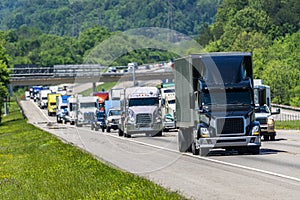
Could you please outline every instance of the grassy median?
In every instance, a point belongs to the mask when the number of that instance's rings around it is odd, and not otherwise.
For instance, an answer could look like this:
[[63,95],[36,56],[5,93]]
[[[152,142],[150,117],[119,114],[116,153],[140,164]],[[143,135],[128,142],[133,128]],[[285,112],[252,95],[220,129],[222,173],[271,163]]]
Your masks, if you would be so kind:
[[171,192],[143,178],[137,176],[111,167],[101,162],[90,155],[73,146],[63,143],[54,136],[30,125],[23,118],[15,102],[10,104],[10,114],[4,117],[0,129],[0,199],[184,199],[177,193]]

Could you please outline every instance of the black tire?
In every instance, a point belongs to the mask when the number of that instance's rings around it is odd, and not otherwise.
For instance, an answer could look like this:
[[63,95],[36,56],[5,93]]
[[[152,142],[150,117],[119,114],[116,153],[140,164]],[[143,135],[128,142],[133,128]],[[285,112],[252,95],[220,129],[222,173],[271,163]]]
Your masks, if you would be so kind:
[[[162,135],[162,130],[153,135],[153,137],[161,137]],[[146,133],[146,135],[147,135],[147,134]]]
[[103,133],[104,131],[105,133],[105,128],[103,127],[101,127]]
[[256,155],[260,153],[260,147],[259,146],[256,146],[252,147],[248,147],[248,152],[252,154]]
[[94,125],[92,123],[91,125],[91,130],[95,129],[94,128]]
[[271,136],[264,135],[264,141],[269,141],[270,137]]
[[119,136],[123,136],[124,134],[122,130],[120,129],[118,129],[118,134]]
[[178,144],[179,150],[180,152],[184,152],[191,151],[191,146],[193,139],[193,135],[192,130],[194,129],[190,128],[185,129],[179,128],[178,133]]
[[98,126],[95,126],[95,131],[99,131],[99,130]]
[[271,137],[270,135],[270,140],[273,141],[275,141],[275,135],[274,133]]
[[71,121],[70,124],[73,125],[76,123],[73,121]]
[[196,148],[196,144],[194,140],[191,146],[193,156],[194,155],[199,155],[200,151],[200,150]]
[[207,156],[209,154],[210,150],[209,148],[200,148],[200,156]]
[[57,116],[57,123],[62,123],[62,119],[61,121],[60,117]]
[[106,130],[106,132],[111,132],[111,128],[109,127],[107,127]]

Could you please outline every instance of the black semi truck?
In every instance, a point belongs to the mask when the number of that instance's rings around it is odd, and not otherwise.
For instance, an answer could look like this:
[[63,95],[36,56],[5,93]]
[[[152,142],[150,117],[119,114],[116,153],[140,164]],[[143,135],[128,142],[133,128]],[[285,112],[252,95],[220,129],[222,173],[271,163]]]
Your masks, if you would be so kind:
[[220,148],[228,150],[235,150],[239,153],[248,153],[259,154],[261,143],[259,122],[255,121],[254,104],[253,79],[252,54],[247,52],[219,52],[215,53],[195,54],[174,60],[175,73],[176,113],[176,123],[179,129],[178,134],[178,144],[180,153],[190,151],[194,154],[205,156],[214,148]]

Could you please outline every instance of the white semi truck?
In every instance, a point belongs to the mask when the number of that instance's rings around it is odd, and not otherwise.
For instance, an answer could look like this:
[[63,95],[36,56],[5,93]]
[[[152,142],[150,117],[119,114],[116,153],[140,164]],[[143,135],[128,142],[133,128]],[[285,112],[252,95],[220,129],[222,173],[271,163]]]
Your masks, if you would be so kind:
[[119,123],[119,136],[131,137],[133,134],[137,134],[144,133],[148,136],[161,136],[163,127],[162,121],[161,110],[159,103],[159,92],[158,88],[154,87],[132,87],[125,89],[121,99],[121,109],[122,113],[121,115],[121,119]]
[[47,108],[48,104],[48,94],[51,93],[51,90],[45,89],[47,90],[40,90],[39,95],[38,102],[38,106],[42,109]]
[[89,124],[89,126],[92,122],[94,118],[94,116],[97,110],[99,110],[99,106],[98,97],[96,96],[78,96],[77,99],[77,106],[75,124],[76,126],[80,126]]

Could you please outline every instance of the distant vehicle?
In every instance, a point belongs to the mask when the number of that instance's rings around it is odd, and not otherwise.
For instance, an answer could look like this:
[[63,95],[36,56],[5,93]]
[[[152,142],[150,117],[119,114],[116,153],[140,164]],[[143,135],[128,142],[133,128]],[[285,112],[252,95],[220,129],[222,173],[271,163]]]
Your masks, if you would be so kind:
[[275,112],[271,112],[269,108],[265,103],[264,105],[255,107],[255,115],[256,121],[259,121],[261,129],[261,134],[263,137],[265,141],[271,140],[274,141],[275,139],[276,134],[275,127],[275,121],[272,115],[277,114],[279,114],[280,111],[279,110]]
[[133,69],[138,69],[138,64],[135,62],[131,62],[133,63],[128,63],[127,68],[129,72],[133,71]]
[[96,110],[94,114],[91,119],[91,130],[95,129],[97,132],[100,128],[101,129],[103,133],[104,132],[106,128],[106,124],[105,119],[106,121],[106,115],[104,110]]
[[51,93],[51,90],[45,89],[47,90],[42,90],[39,92],[38,105],[41,109],[47,108],[48,104],[48,94]]
[[78,96],[77,99],[77,106],[75,124],[76,126],[89,125],[91,124],[94,119],[94,116],[97,110],[99,110],[99,104],[98,97],[94,96]]
[[106,131],[109,132],[110,132],[111,129],[116,130],[118,129],[119,121],[121,117],[120,100],[109,100],[105,102],[106,118],[105,120],[106,124]]
[[161,109],[159,103],[159,92],[158,88],[154,87],[132,87],[130,88],[126,88],[121,99],[121,108],[122,112],[121,119],[119,125],[119,136],[131,137],[131,135],[136,134],[144,133],[148,136],[162,136],[162,130],[163,126],[161,116]]
[[32,89],[32,97],[36,103],[37,99],[38,101],[39,96],[38,96],[40,91],[43,90],[43,86],[33,86]]
[[266,141],[270,140],[274,141],[276,136],[275,125],[275,120],[272,115],[279,114],[281,109],[277,109],[276,112],[271,112],[271,95],[270,86],[264,84],[263,80],[259,79],[255,79],[254,82],[254,91],[255,111],[255,117],[256,121],[259,121],[261,129],[261,135],[264,139]]
[[117,68],[115,67],[109,67],[107,72],[110,73],[112,73],[117,72]]
[[62,95],[59,93],[48,93],[47,97],[48,101],[48,107],[47,105],[48,112],[48,116],[56,115],[57,106],[56,105],[56,97]]
[[30,100],[30,91],[25,91],[25,100]]
[[66,119],[65,116],[68,115],[68,98],[70,98],[70,95],[62,95],[60,96],[55,97],[57,98],[56,101],[57,109],[56,111],[57,123],[62,123],[64,121],[64,123],[68,122],[66,121],[63,120]]
[[160,91],[161,101],[161,106],[163,122],[164,131],[167,131],[171,129],[175,129],[176,127],[175,114],[176,110],[176,106],[175,99],[176,99],[175,92],[175,84],[173,83],[164,83],[162,84],[161,85]]
[[67,114],[63,116],[63,119],[64,123],[70,122],[71,125],[74,125],[75,123],[77,107],[77,98],[74,96],[72,96],[67,99],[68,107]]

